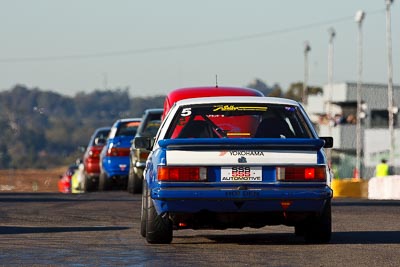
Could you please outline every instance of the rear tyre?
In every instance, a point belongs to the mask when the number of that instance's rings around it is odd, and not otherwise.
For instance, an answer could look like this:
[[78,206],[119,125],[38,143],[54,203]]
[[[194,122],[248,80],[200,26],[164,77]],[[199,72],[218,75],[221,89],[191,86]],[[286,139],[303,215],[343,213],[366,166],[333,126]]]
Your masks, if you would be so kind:
[[295,235],[298,236],[304,236],[305,234],[305,225],[303,224],[297,224],[299,225],[295,225]]
[[146,229],[147,211],[147,196],[148,196],[146,187],[146,183],[144,181],[142,190],[143,192],[142,196],[141,213],[141,218],[140,233],[142,237],[146,237]]
[[128,181],[128,192],[130,193],[137,194],[142,193],[142,188],[143,180],[137,174],[134,170],[134,166],[131,161],[130,165]]
[[138,194],[142,193],[142,189],[143,179],[137,175],[137,173],[133,171],[133,192],[134,194]]
[[98,190],[100,191],[104,191],[108,189],[108,178],[106,174],[102,172],[101,171],[99,178],[99,183]]
[[134,168],[132,163],[130,160],[129,176],[128,174],[127,190],[128,192],[133,194],[134,192],[134,179],[133,174],[134,176],[134,171],[133,167]]
[[128,179],[127,186],[127,190],[129,193],[133,193],[133,167],[131,162],[130,165]]
[[146,239],[148,243],[155,244],[167,244],[172,242],[173,235],[172,222],[168,217],[169,216],[164,217],[157,214],[153,201],[151,198],[148,188],[146,191],[147,199],[146,203],[147,207],[146,212],[147,213],[146,220]]
[[83,190],[84,192],[88,192],[91,191],[93,186],[91,177],[85,175],[85,180],[83,184]]
[[314,219],[308,223],[304,233],[305,241],[308,243],[327,243],[330,241],[332,232],[331,208],[331,200],[328,200],[325,205],[324,209],[320,216]]

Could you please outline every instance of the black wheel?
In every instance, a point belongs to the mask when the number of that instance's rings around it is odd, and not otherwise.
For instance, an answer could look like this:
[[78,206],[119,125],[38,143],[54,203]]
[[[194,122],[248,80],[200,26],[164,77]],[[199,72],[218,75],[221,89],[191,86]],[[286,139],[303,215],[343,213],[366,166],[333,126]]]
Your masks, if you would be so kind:
[[99,178],[99,183],[98,190],[101,191],[105,191],[108,187],[108,182],[107,175],[105,173],[101,172]]
[[92,183],[91,177],[85,175],[83,186],[83,191],[86,192],[91,191],[93,186]]
[[141,214],[141,218],[140,233],[142,237],[146,237],[146,228],[147,210],[147,193],[146,184],[147,183],[143,182],[143,186],[142,191],[143,192],[142,197]]
[[305,234],[305,225],[303,224],[297,224],[299,225],[295,225],[295,235],[298,236],[304,236]]
[[131,161],[130,165],[128,181],[128,192],[135,194],[143,193],[142,192],[142,187],[143,181],[142,177],[139,177],[135,171],[134,166]]
[[151,198],[148,188],[146,191],[147,199],[146,203],[147,207],[146,212],[146,239],[148,243],[157,244],[166,244],[171,243],[173,236],[172,221],[166,215],[165,217],[158,215],[154,206],[153,200]]
[[138,194],[142,193],[142,190],[143,178],[138,175],[137,172],[133,172],[133,192],[134,194]]
[[330,241],[332,232],[331,208],[331,200],[328,200],[325,205],[324,209],[320,216],[314,219],[308,223],[305,229],[304,233],[305,241],[308,243],[327,243]]
[[129,175],[128,174],[127,190],[129,193],[133,193],[133,167],[132,162],[130,162]]

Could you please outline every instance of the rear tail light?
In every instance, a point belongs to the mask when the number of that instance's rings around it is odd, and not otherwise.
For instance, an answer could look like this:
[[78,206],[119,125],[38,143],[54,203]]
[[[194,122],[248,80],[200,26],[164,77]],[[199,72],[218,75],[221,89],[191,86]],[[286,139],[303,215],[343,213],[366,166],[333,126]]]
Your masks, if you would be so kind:
[[158,169],[158,180],[161,181],[166,181],[185,182],[202,181],[206,181],[207,179],[207,169],[204,167],[173,167],[159,166]]
[[108,149],[106,155],[111,157],[114,156],[129,156],[130,152],[130,149],[128,148],[119,148],[113,147]]
[[139,159],[141,162],[146,161],[149,155],[149,151],[140,151],[139,154]]
[[276,167],[276,174],[277,180],[282,181],[293,181],[297,182],[297,181],[301,182],[303,181],[308,182],[306,181],[315,182],[313,181],[321,182],[326,181],[326,170],[325,166],[291,166],[287,167]]
[[99,158],[101,150],[95,149],[94,148],[90,150],[89,153],[88,152],[90,158]]

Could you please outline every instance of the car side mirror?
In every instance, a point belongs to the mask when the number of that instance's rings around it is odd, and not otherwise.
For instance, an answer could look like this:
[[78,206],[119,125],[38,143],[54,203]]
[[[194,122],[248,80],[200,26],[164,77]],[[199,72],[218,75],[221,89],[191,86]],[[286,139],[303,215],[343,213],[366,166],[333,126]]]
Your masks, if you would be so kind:
[[142,136],[144,137],[135,137],[133,141],[134,143],[135,148],[150,150],[152,149],[153,143],[153,139],[152,137],[148,137]]
[[332,148],[333,146],[333,138],[331,137],[321,137],[319,138],[325,142],[323,147],[326,148]]
[[97,137],[99,138],[95,138],[95,143],[94,141],[95,145],[101,146],[104,146],[106,144],[106,140],[107,139],[103,138]]

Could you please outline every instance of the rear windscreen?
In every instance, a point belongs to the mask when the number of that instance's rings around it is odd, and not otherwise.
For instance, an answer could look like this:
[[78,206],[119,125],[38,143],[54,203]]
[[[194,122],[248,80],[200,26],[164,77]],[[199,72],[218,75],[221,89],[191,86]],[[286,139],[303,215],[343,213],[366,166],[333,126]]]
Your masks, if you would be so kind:
[[134,137],[140,124],[141,123],[136,121],[134,122],[125,122],[120,125],[116,133],[116,136],[130,136]]
[[167,139],[172,138],[311,138],[311,132],[302,115],[296,106],[281,105],[275,104],[248,104],[250,103],[236,104],[206,104],[186,106],[181,107],[172,122],[166,136]]

